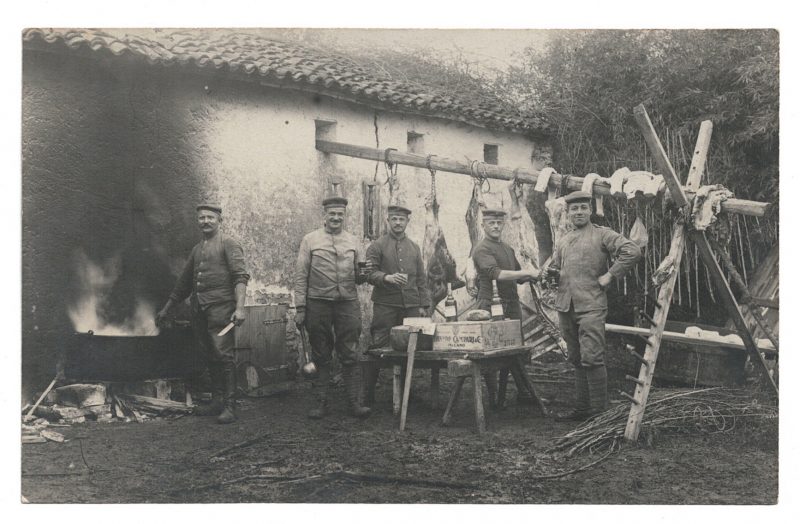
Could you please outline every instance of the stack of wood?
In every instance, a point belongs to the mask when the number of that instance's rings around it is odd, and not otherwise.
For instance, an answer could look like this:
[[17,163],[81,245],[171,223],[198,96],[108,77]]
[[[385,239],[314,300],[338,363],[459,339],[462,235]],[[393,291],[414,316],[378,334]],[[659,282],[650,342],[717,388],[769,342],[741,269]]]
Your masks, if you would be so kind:
[[191,413],[195,409],[184,403],[168,400],[138,395],[133,395],[111,394],[112,400],[111,409],[114,416],[121,419],[134,420],[141,422],[148,418],[159,417],[165,417],[170,418],[183,416]]

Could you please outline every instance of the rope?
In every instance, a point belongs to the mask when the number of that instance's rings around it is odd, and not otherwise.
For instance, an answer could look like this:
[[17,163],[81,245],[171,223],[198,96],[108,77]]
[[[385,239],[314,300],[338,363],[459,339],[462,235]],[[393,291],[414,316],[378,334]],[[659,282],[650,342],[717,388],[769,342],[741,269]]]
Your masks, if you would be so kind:
[[[478,160],[472,160],[469,167],[471,176],[476,179],[480,186],[483,194],[491,192],[491,183],[488,177],[488,173],[485,166],[485,163]],[[487,185],[487,189],[483,191],[483,185],[485,182]],[[481,174],[480,169],[483,169]],[[468,162],[470,160],[467,158]]]
[[430,171],[431,177],[431,190],[432,199],[435,203],[437,199],[436,194],[436,170],[432,167],[431,162],[431,158],[437,155],[428,155],[426,159],[426,168]]
[[395,148],[386,148],[384,151],[384,164],[387,175],[386,182],[385,180],[384,184],[389,184],[391,194],[392,186],[390,182],[396,178],[398,166],[400,164],[392,163],[389,159],[389,152],[398,150]]
[[568,183],[571,176],[571,175],[566,174],[564,175],[560,175],[562,176],[561,180],[560,193],[561,196],[565,196],[567,194],[568,190]]

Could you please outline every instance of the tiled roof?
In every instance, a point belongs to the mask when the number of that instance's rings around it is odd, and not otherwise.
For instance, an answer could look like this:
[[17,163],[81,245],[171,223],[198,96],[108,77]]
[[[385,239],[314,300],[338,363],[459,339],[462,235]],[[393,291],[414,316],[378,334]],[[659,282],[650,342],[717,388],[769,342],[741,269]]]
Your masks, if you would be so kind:
[[473,124],[492,129],[502,129],[536,135],[549,134],[549,124],[539,116],[522,116],[484,93],[469,94],[447,92],[441,87],[410,81],[400,81],[362,66],[343,54],[294,43],[267,38],[261,35],[232,30],[164,30],[145,36],[132,31],[117,35],[101,30],[77,29],[34,29],[23,31],[23,42],[28,45],[44,42],[50,46],[63,46],[72,50],[88,49],[98,53],[108,52],[117,56],[127,54],[146,60],[149,64],[168,66],[176,64],[201,68],[227,69],[232,74],[255,75],[300,88],[309,86],[327,93],[342,95],[364,104],[439,117]]

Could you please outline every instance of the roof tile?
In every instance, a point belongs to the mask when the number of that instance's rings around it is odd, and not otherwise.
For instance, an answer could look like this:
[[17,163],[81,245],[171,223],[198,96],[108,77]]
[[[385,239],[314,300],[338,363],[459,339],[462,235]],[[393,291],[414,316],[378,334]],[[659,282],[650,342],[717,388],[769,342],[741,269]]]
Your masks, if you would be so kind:
[[468,114],[473,123],[490,128],[509,129],[526,133],[549,133],[551,127],[541,118],[535,115],[523,118],[494,100],[476,93],[472,96],[447,92],[440,87],[392,79],[378,71],[368,70],[344,55],[303,45],[270,39],[259,35],[242,33],[235,30],[190,30],[176,31],[160,30],[156,36],[148,37],[133,33],[117,37],[101,30],[81,29],[44,29],[34,28],[23,31],[23,43],[40,40],[49,45],[61,45],[74,50],[86,47],[94,52],[107,51],[116,56],[127,52],[152,64],[170,65],[175,62],[219,69],[226,67],[231,71],[249,75],[257,71],[261,76],[273,75],[280,79],[301,84],[320,84],[333,91],[345,91],[362,98],[377,99],[387,105],[450,119],[461,120]]

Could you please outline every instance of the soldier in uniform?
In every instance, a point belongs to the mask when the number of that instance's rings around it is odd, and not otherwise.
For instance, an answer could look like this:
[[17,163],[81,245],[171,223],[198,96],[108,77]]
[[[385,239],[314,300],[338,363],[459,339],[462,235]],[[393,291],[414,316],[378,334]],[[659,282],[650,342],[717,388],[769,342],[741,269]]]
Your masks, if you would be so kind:
[[348,199],[336,196],[324,199],[322,203],[325,210],[324,226],[306,235],[302,240],[297,258],[294,282],[295,303],[297,310],[295,322],[300,330],[305,325],[312,348],[313,358],[319,372],[313,383],[319,405],[308,413],[309,418],[323,418],[328,412],[328,388],[330,380],[330,364],[334,349],[341,363],[351,415],[361,418],[368,417],[371,409],[361,406],[359,399],[360,384],[355,373],[358,356],[357,348],[361,331],[361,314],[356,285],[366,281],[366,270],[359,270],[358,262],[363,261],[358,238],[343,229]]
[[173,305],[190,297],[193,329],[203,356],[207,363],[212,385],[212,402],[210,406],[198,405],[195,409],[196,415],[219,415],[216,422],[225,424],[235,421],[236,372],[234,358],[234,334],[232,330],[221,337],[217,334],[230,322],[240,325],[245,320],[244,305],[249,275],[246,271],[243,250],[238,242],[218,231],[222,220],[222,210],[219,205],[205,203],[197,206],[197,219],[204,239],[194,247],[167,302],[157,315],[156,320],[159,324],[164,321]]
[[[501,300],[505,318],[519,320],[523,319],[517,288],[517,284],[533,281],[539,278],[539,270],[522,270],[513,248],[501,240],[502,233],[506,223],[506,212],[500,209],[488,209],[483,212],[482,226],[486,236],[473,248],[472,259],[478,274],[478,301],[477,308],[490,312],[493,293],[493,281],[497,281],[498,294]],[[518,393],[518,401],[527,402],[529,398],[528,392],[521,389]],[[484,375],[491,392],[494,392],[494,375]],[[508,368],[500,370],[501,384],[505,384],[509,373]]]
[[[637,263],[641,256],[640,249],[635,243],[609,228],[595,225],[590,222],[591,209],[591,195],[578,190],[565,197],[568,208],[568,217],[575,229],[565,234],[555,247],[552,267],[560,269],[560,279],[554,308],[558,311],[560,328],[568,348],[569,359],[575,368],[576,406],[574,410],[557,418],[561,420],[583,420],[607,409],[607,372],[604,359],[605,347],[605,323],[607,312],[606,290],[614,279],[619,279]],[[609,268],[609,256],[615,259]]]
[[503,305],[505,318],[521,320],[521,309],[516,285],[539,279],[539,270],[522,270],[513,248],[501,240],[502,233],[505,226],[506,212],[500,209],[488,209],[483,212],[482,226],[486,235],[473,249],[472,258],[479,276],[478,308],[490,311],[493,291],[493,280],[497,281],[498,293]]
[[410,219],[411,211],[405,207],[394,205],[388,207],[388,214],[389,231],[369,246],[366,257],[369,270],[368,282],[374,286],[372,294],[373,316],[371,327],[371,348],[387,347],[390,330],[393,326],[402,325],[404,317],[427,317],[430,306],[430,293],[425,285],[426,278],[421,251],[418,245],[406,236],[405,231]]

